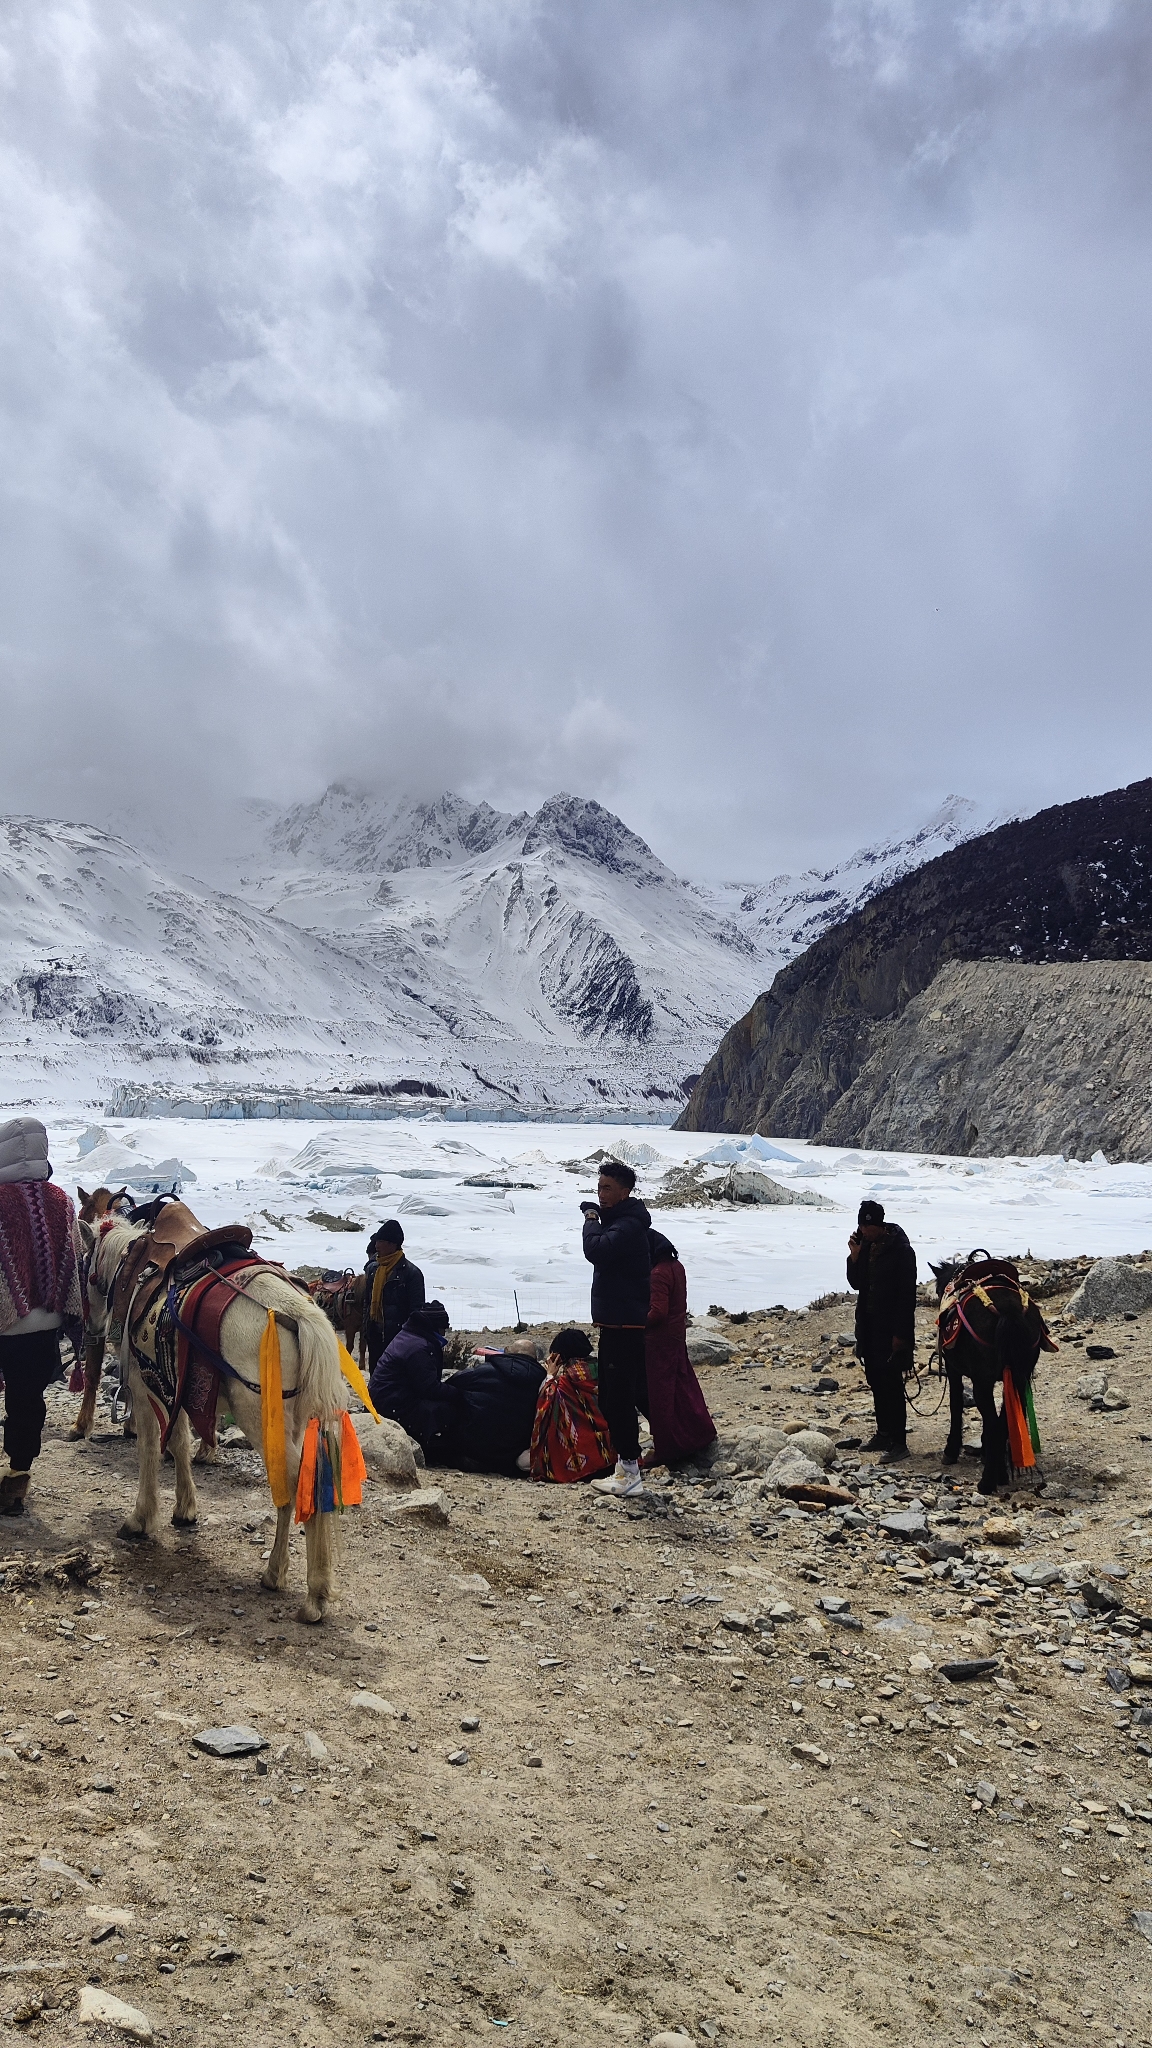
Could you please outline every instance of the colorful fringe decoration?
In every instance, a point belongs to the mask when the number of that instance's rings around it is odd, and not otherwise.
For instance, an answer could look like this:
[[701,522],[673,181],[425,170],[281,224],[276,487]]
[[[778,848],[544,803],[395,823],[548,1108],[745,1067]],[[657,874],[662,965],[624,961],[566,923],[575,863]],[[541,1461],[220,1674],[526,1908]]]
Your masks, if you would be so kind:
[[280,1345],[274,1311],[268,1310],[265,1330],[261,1339],[259,1361],[264,1459],[274,1505],[279,1509],[288,1505],[292,1497],[287,1475],[287,1469]]
[[1030,1440],[1034,1452],[1039,1455],[1042,1449],[1035,1410],[1031,1380],[1029,1380],[1025,1396],[1025,1404]]
[[1016,1471],[1031,1469],[1035,1464],[1032,1432],[1026,1410],[1016,1390],[1010,1368],[1005,1367],[1003,1384],[1004,1388],[1003,1411],[1007,1426],[1010,1462]]
[[361,1503],[363,1482],[368,1473],[350,1413],[343,1411],[339,1418],[339,1432],[336,1423],[322,1426],[316,1417],[309,1421],[304,1438],[296,1497],[295,1521],[306,1522],[317,1512],[328,1513]]
[[361,1371],[341,1341],[337,1339],[340,1367],[343,1376],[363,1403],[375,1422],[379,1423],[381,1418],[371,1399],[368,1386]]

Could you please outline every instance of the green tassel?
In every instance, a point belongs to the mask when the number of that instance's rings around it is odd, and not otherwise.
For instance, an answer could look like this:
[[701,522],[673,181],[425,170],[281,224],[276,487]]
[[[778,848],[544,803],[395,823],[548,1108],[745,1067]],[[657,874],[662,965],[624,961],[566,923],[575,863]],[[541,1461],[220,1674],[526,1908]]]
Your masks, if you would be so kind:
[[1039,1455],[1041,1451],[1041,1445],[1034,1405],[1031,1381],[1028,1382],[1025,1395],[1025,1408],[1032,1448],[1035,1454]]

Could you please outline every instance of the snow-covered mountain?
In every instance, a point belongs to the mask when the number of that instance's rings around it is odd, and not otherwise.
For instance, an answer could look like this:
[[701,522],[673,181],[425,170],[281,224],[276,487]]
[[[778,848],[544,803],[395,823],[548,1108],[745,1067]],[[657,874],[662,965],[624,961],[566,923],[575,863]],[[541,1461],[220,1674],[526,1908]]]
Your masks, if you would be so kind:
[[718,1040],[787,959],[891,880],[985,827],[974,806],[954,798],[912,839],[868,849],[828,872],[758,884],[702,885],[679,878],[614,814],[589,800],[558,794],[534,813],[505,814],[446,793],[433,803],[380,799],[334,784],[316,802],[287,809],[252,805],[230,847],[216,840],[199,861],[205,879],[174,878],[160,860],[95,827],[14,818],[0,823],[0,1046],[10,1095],[70,1083],[79,1098],[106,1097],[120,1084],[196,1095],[281,1089],[410,1102],[414,1095],[509,1112],[673,1115]]

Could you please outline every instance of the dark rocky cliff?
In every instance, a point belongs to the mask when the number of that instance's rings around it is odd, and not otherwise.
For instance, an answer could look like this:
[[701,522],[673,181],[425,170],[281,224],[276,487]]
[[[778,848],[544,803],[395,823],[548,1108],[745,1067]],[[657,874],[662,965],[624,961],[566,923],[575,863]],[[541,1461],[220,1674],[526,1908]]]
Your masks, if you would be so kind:
[[[1061,963],[1152,960],[1152,779],[1058,808],[1001,827],[952,850],[894,885],[824,936],[777,975],[771,987],[727,1034],[695,1087],[679,1128],[711,1131],[762,1132],[841,1144],[875,1143],[875,1107],[887,1042],[897,1058],[896,1022],[950,962]],[[944,1150],[932,1117],[908,1099],[899,1130],[887,1143]],[[978,1118],[963,1119],[963,1105],[954,1102],[946,1149],[983,1150]],[[854,1086],[870,1064],[870,1085],[861,1092]]]

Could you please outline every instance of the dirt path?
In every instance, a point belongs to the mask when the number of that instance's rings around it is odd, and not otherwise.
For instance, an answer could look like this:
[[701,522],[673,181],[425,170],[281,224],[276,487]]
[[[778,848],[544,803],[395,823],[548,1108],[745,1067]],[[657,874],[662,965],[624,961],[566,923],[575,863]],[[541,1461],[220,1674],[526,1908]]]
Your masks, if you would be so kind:
[[[846,1451],[839,1476],[862,1494],[858,1527],[802,1517],[729,1470],[655,1486],[644,1508],[595,1505],[588,1491],[441,1473],[448,1524],[397,1526],[381,1487],[344,1524],[341,1596],[333,1620],[312,1630],[294,1620],[304,1569],[295,1538],[291,1599],[261,1595],[256,1584],[271,1513],[256,1457],[240,1450],[199,1471],[201,1528],[141,1551],[114,1538],[132,1494],[134,1451],[107,1433],[85,1448],[65,1440],[74,1401],[58,1399],[27,1516],[1,1525],[4,1678],[1,2011],[7,2039],[79,2042],[78,1987],[92,1981],[146,2013],[159,2039],[190,2044],[498,2039],[524,2044],[646,2043],[664,2028],[730,2044],[1152,2040],[1152,1949],[1131,1916],[1152,1909],[1152,1739],[1137,1686],[1109,1689],[1142,1646],[1121,1610],[1151,1611],[1152,1491],[1145,1468],[1152,1316],[1095,1331],[1119,1355],[1107,1368],[1131,1406],[1097,1413],[1075,1395],[1078,1348],[1045,1365],[1037,1391],[1048,1488],[1017,1499],[1022,1548],[988,1548],[971,1463],[941,1474],[944,1419],[913,1426],[913,1465],[882,1476]],[[835,1341],[849,1314],[835,1307],[727,1325],[738,1356],[701,1374],[727,1446],[748,1425],[817,1420],[838,1436],[865,1433],[862,1381]],[[250,1723],[270,1741],[259,1759],[218,1762],[192,1747],[198,1729]],[[919,1545],[883,1532],[878,1516],[923,1502],[928,1528]],[[994,1681],[950,1685],[939,1665],[988,1653],[1001,1661]],[[80,1543],[104,1565],[88,1587],[47,1568]],[[1026,1589],[1012,1568],[1048,1562],[1069,1578]],[[834,1358],[838,1391],[813,1397],[811,1365]],[[108,1908],[131,1909],[133,1924],[94,1941]],[[862,1627],[835,1622],[820,1602],[840,1598]],[[377,1695],[392,1711],[353,1704],[358,1690]]]

